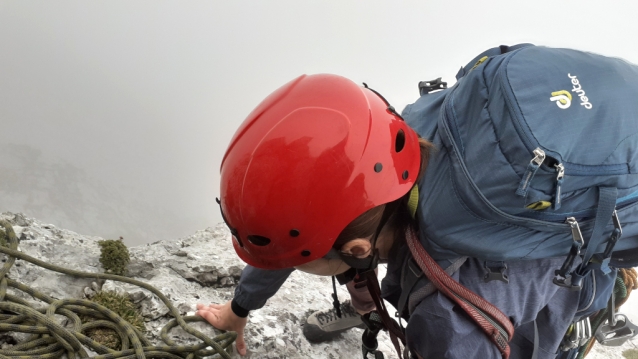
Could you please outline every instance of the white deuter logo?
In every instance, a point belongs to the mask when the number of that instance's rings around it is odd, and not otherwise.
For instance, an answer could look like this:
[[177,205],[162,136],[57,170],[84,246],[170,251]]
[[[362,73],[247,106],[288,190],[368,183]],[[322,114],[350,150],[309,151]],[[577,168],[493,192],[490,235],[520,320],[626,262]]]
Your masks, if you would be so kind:
[[585,96],[585,92],[576,76],[572,76],[568,72],[568,77],[570,78],[573,85],[573,87],[572,92],[576,92],[580,98],[581,102],[581,106],[583,106],[587,109],[592,109],[593,106],[589,101],[588,97]]
[[562,109],[566,109],[570,107],[572,98],[572,96],[568,91],[564,90],[559,90],[561,91],[552,92],[551,95],[550,99],[551,101],[555,101],[558,107]]

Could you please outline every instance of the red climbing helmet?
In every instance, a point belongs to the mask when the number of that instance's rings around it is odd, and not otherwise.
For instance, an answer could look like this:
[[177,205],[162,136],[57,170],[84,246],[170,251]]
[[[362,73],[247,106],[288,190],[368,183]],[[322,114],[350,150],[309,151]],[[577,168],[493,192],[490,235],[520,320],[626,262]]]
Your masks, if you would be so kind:
[[371,208],[396,200],[408,192],[415,182],[420,167],[420,152],[417,135],[378,94],[343,77],[328,74],[302,75],[273,92],[253,110],[234,135],[224,156],[221,167],[221,211],[225,221],[231,230],[235,249],[240,258],[252,266],[267,269],[281,269],[303,264],[322,257],[329,251],[340,233],[351,221]]

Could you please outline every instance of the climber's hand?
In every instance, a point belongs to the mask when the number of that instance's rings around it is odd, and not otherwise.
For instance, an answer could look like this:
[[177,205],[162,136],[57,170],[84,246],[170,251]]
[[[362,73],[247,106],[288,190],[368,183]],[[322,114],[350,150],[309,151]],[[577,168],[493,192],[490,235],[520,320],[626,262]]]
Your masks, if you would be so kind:
[[235,342],[238,353],[243,356],[246,355],[246,345],[244,337],[244,329],[247,323],[247,318],[238,317],[231,309],[231,301],[229,301],[223,305],[219,304],[213,304],[207,305],[201,304],[197,304],[197,311],[195,314],[200,316],[216,328],[223,330],[233,331],[237,332],[237,337]]

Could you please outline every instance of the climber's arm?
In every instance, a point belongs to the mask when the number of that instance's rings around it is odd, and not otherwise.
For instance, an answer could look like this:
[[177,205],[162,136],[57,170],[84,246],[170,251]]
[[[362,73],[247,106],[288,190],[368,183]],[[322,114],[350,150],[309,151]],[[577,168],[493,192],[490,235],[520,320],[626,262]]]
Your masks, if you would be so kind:
[[235,290],[235,295],[232,301],[232,310],[239,316],[246,316],[248,311],[262,308],[265,304],[279,289],[294,270],[293,268],[277,270],[266,270],[260,269],[247,265],[243,270],[240,281]]
[[219,329],[233,331],[237,332],[236,344],[237,350],[242,356],[246,354],[247,350],[244,335],[244,330],[247,323],[247,317],[250,310],[258,309],[264,306],[267,300],[276,293],[294,269],[272,270],[264,270],[255,268],[248,265],[244,269],[239,283],[235,291],[235,296],[233,300],[223,304],[218,304],[212,303],[208,305],[201,304],[197,304],[197,310],[196,314],[201,316],[207,320],[210,324]]

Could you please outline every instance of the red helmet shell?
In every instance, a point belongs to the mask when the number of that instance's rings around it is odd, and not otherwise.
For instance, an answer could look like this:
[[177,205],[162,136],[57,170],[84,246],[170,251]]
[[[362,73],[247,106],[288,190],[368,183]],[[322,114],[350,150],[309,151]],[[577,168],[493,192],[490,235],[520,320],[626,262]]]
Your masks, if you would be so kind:
[[415,182],[420,167],[420,152],[417,135],[402,119],[391,112],[385,102],[375,93],[339,76],[322,74],[308,76],[304,75],[286,84],[267,97],[244,121],[232,139],[221,164],[221,208],[228,225],[238,232],[233,241],[237,254],[247,263],[258,268],[277,269],[300,265],[322,257],[327,253],[342,230],[355,218],[371,208],[396,200],[409,191]]

